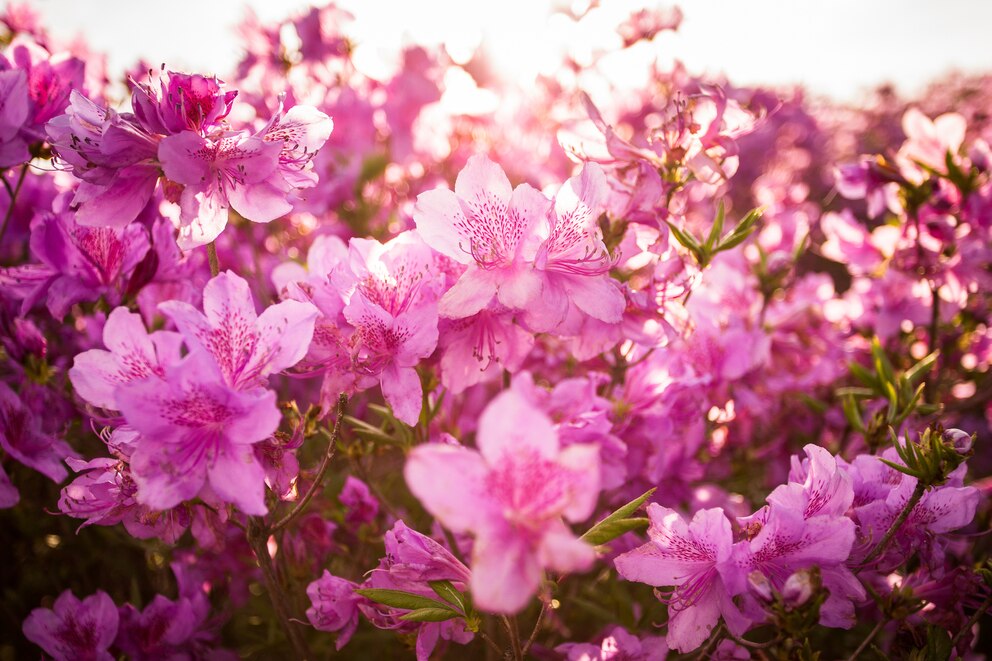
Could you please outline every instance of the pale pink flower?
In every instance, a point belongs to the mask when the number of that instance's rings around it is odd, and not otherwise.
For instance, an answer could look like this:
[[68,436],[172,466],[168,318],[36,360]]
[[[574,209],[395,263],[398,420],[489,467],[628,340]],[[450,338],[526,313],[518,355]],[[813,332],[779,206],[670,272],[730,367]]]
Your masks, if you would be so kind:
[[592,547],[576,538],[562,520],[583,521],[592,514],[600,491],[597,447],[578,443],[562,450],[552,421],[518,393],[509,390],[496,398],[481,414],[477,439],[479,451],[457,446],[433,444],[417,446],[410,455],[404,473],[411,491],[442,524],[457,533],[473,532],[471,592],[479,609],[510,614],[521,610],[536,591],[545,568],[560,572],[582,571],[590,566],[595,556]]

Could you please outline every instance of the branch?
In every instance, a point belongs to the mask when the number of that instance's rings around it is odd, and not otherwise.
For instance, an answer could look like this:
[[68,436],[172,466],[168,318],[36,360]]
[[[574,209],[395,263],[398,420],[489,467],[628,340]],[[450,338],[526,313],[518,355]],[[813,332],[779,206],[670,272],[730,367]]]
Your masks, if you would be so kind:
[[328,445],[313,481],[309,488],[292,510],[277,522],[268,527],[268,533],[273,534],[283,529],[300,515],[321,486],[322,481],[328,469],[339,438],[344,409],[348,399],[343,394],[339,396],[334,425],[328,441]]

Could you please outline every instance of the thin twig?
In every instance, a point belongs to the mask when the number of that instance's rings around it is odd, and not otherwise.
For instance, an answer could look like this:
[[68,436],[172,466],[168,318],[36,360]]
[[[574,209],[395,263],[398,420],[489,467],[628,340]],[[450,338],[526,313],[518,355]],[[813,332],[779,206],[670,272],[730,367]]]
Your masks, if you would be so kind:
[[206,247],[211,277],[216,277],[220,271],[219,262],[215,242],[209,242]]
[[953,650],[964,635],[971,630],[982,616],[992,605],[992,594],[990,594],[969,619],[965,626],[957,632],[951,641],[951,649]]
[[521,654],[522,658],[526,658],[529,651],[536,639],[548,608],[548,603],[542,600],[542,604],[533,629],[522,649]]
[[484,632],[484,631],[480,630],[477,632],[481,639],[487,643],[497,654],[502,656],[503,652],[499,646]]
[[269,534],[277,532],[285,527],[301,514],[315,494],[321,487],[323,478],[327,471],[334,454],[339,435],[345,406],[347,402],[347,397],[343,394],[339,396],[334,426],[329,438],[327,448],[311,485],[292,510],[277,522],[271,525],[268,529]]
[[918,481],[912,495],[905,505],[896,519],[891,525],[881,540],[861,564],[867,565],[874,561],[881,555],[903,524],[908,518],[926,490],[927,486],[924,482]]
[[21,168],[19,176],[15,186],[12,191],[10,185],[5,176],[0,177],[10,197],[10,203],[8,208],[0,225],[0,242],[6,231],[9,221],[12,216],[15,206],[16,199],[23,184],[28,167],[28,163],[25,163]]
[[306,641],[291,615],[291,610],[287,597],[278,580],[267,545],[269,535],[266,530],[264,522],[256,518],[251,518],[247,538],[250,546],[262,571],[264,582],[271,601],[286,635],[293,649],[295,658],[303,660],[310,658],[310,654]]
[[868,635],[861,643],[848,659],[848,661],[855,661],[859,656],[867,647],[888,621],[887,619],[881,619]]

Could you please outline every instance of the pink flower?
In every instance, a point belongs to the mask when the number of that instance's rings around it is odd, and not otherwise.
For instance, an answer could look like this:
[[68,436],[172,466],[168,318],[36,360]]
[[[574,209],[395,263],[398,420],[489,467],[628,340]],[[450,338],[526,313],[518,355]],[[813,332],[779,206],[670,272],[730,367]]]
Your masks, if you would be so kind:
[[598,235],[598,218],[607,189],[603,173],[596,164],[587,165],[580,176],[567,180],[553,201],[525,183],[513,189],[502,169],[483,155],[473,156],[456,179],[455,191],[439,189],[420,194],[413,214],[419,231],[428,245],[444,255],[469,267],[440,300],[439,311],[445,317],[462,318],[474,315],[495,301],[507,308],[526,311],[528,323],[541,332],[559,327],[572,308],[608,323],[619,322],[624,306],[623,295],[607,275],[613,261]]
[[468,269],[440,301],[439,310],[442,315],[455,318],[471,316],[483,309],[495,298],[506,307],[520,310],[536,299],[540,292],[540,280],[528,263],[534,256],[538,241],[534,234],[534,227],[549,211],[551,203],[541,192],[524,183],[513,190],[501,167],[483,155],[472,156],[457,178],[454,191],[439,189],[419,194],[414,212],[417,228],[426,243],[442,254],[460,263],[468,265]]
[[477,439],[479,451],[458,446],[422,445],[412,451],[405,466],[405,479],[416,497],[445,526],[456,532],[473,532],[475,537],[472,555],[471,589],[476,605],[491,612],[513,613],[522,609],[537,589],[545,567],[562,573],[587,569],[594,559],[593,548],[576,538],[562,520],[581,521],[591,516],[599,494],[598,449],[590,445],[574,445],[562,450],[552,422],[519,394],[509,390],[496,398],[481,414]]
[[163,377],[154,376],[119,386],[115,394],[116,404],[129,424],[139,432],[140,438],[131,457],[131,468],[138,487],[137,501],[155,509],[164,510],[198,496],[207,484],[220,501],[233,503],[246,513],[261,515],[267,511],[264,501],[264,471],[252,447],[275,433],[281,419],[274,392],[257,387],[235,391],[209,356],[196,350],[179,363],[166,369]]
[[284,117],[280,111],[259,134],[226,134],[206,136],[188,129],[163,138],[158,146],[158,156],[166,178],[184,186],[179,201],[181,210],[180,247],[188,249],[212,242],[226,227],[229,206],[250,221],[267,223],[290,212],[292,195],[296,189],[313,186],[317,179],[308,168],[310,160],[330,135],[333,124],[327,116],[311,107],[293,107]]
[[80,602],[71,591],[65,590],[55,602],[53,609],[35,608],[23,623],[23,634],[57,661],[72,661],[82,659],[98,661],[112,661],[115,657],[107,651],[117,636],[119,617],[115,604],[106,593],[99,591]]
[[902,127],[907,139],[896,158],[904,164],[904,174],[907,169],[912,173],[918,171],[918,165],[923,165],[940,172],[946,172],[947,168],[945,160],[948,154],[955,157],[964,140],[967,127],[965,118],[957,113],[947,113],[931,120],[915,107],[910,107],[903,116]]
[[153,375],[164,376],[165,368],[179,362],[182,338],[177,332],[159,331],[149,334],[139,314],[129,312],[126,308],[120,307],[111,312],[104,326],[103,333],[104,344],[109,350],[93,349],[77,355],[69,372],[69,377],[77,394],[92,405],[110,410],[118,410],[115,399],[115,390],[117,386]]
[[723,577],[723,572],[730,560],[733,538],[729,522],[721,508],[699,510],[688,525],[675,511],[652,503],[647,508],[651,523],[648,532],[649,542],[614,559],[618,573],[626,579],[659,587],[676,586],[668,599],[670,619],[666,641],[672,648],[684,653],[696,649],[706,640],[722,616],[730,632],[739,636],[748,628],[749,621],[733,603]]
[[419,376],[414,368],[420,361],[433,353],[438,340],[436,297],[430,272],[434,262],[431,252],[415,233],[407,231],[383,245],[374,240],[352,239],[350,246],[350,259],[354,290],[342,314],[355,329],[352,339],[352,367],[360,377],[359,388],[366,388],[380,382],[383,394],[397,418],[411,425],[416,424],[421,412],[423,392]]
[[513,312],[500,305],[495,305],[472,316],[458,319],[442,319],[439,324],[439,345],[442,352],[440,363],[440,376],[442,384],[453,394],[457,394],[474,385],[499,378],[504,370],[513,373],[517,372],[534,345],[534,336],[515,322]]
[[537,332],[555,329],[570,316],[574,317],[583,313],[602,322],[619,323],[626,302],[617,284],[608,276],[613,260],[599,236],[598,223],[608,190],[604,174],[597,164],[587,164],[579,176],[568,179],[555,196],[553,208],[535,227],[536,235],[542,239],[533,258],[534,267],[541,279],[540,305],[527,308],[526,320]]
[[318,311],[312,304],[296,301],[285,301],[268,307],[261,315],[257,315],[247,281],[227,270],[210,280],[203,290],[203,314],[187,303],[178,301],[166,301],[159,306],[161,311],[173,320],[191,350],[200,349],[213,358],[228,385],[237,389],[245,389],[264,384],[267,376],[289,368],[301,360],[306,353],[311,340]]
[[820,621],[824,626],[848,628],[854,625],[854,603],[865,599],[864,588],[846,565],[855,537],[855,526],[853,521],[845,516],[812,514],[807,518],[804,514],[810,503],[805,508],[797,510],[792,505],[784,506],[769,499],[770,505],[748,519],[747,526],[752,537],[734,545],[732,559],[735,568],[727,574],[732,594],[742,594],[747,590],[746,581],[750,572],[761,571],[780,592],[789,577],[797,570],[816,566],[820,569],[824,586],[829,592],[829,596],[820,611]]

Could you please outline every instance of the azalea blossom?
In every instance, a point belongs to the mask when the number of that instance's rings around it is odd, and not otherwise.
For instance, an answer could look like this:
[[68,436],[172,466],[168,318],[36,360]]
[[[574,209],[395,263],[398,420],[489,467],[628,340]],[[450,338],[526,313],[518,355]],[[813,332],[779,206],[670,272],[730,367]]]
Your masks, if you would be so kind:
[[626,579],[660,587],[674,586],[674,590],[667,599],[669,607],[669,625],[666,640],[668,645],[681,652],[693,651],[704,642],[722,617],[729,630],[739,636],[747,629],[750,622],[733,602],[722,574],[729,568],[733,539],[729,521],[720,508],[698,511],[689,523],[673,510],[652,503],[647,507],[650,524],[648,532],[649,542],[616,558],[614,562],[620,575]]
[[519,394],[508,390],[492,401],[479,419],[478,451],[459,446],[419,445],[409,456],[404,473],[408,485],[424,506],[445,526],[455,532],[473,532],[471,592],[478,607],[492,612],[511,613],[521,610],[536,591],[544,568],[562,572],[583,571],[594,559],[592,547],[576,538],[562,520],[582,521],[591,515],[599,491],[598,448],[581,443],[561,449],[559,439],[549,419]]

